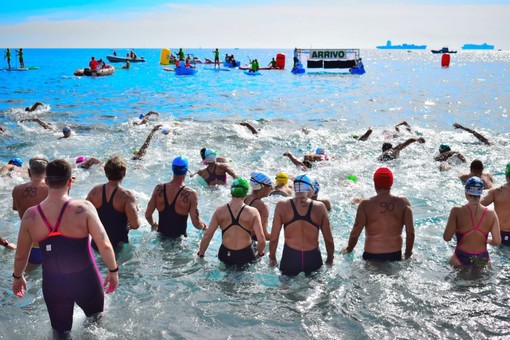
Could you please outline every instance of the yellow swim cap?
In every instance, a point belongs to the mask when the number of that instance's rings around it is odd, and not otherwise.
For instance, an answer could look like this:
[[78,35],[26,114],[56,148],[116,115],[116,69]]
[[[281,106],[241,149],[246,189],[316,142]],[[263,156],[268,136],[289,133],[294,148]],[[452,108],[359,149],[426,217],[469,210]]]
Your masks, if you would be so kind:
[[276,176],[275,178],[276,180],[276,184],[277,186],[282,185],[286,185],[288,182],[289,177],[287,173],[283,172],[279,172]]

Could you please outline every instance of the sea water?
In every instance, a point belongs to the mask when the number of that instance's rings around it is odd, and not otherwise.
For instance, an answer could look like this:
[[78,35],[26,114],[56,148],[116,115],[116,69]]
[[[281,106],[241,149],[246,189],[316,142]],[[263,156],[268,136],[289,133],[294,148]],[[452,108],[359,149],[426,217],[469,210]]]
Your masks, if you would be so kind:
[[[0,159],[4,164],[12,157],[21,157],[25,163],[35,154],[72,161],[80,155],[98,157],[104,161],[116,153],[128,160],[128,171],[123,185],[135,192],[143,222],[139,230],[130,232],[130,242],[116,255],[120,265],[120,284],[116,292],[105,297],[105,313],[99,323],[88,323],[80,309],[76,307],[72,335],[78,339],[93,339],[252,338],[315,338],[319,339],[410,338],[451,338],[474,339],[509,336],[509,249],[489,247],[493,265],[477,279],[456,271],[447,264],[456,242],[445,243],[441,238],[451,207],[465,203],[462,185],[458,178],[475,158],[480,159],[499,185],[505,183],[504,166],[509,159],[510,55],[507,51],[476,51],[453,53],[450,68],[440,68],[440,56],[424,52],[361,50],[367,73],[361,76],[346,73],[291,75],[292,50],[221,50],[245,64],[256,57],[262,67],[279,52],[287,53],[286,71],[261,71],[261,76],[249,77],[239,70],[213,71],[211,65],[197,65],[198,73],[193,76],[177,76],[158,65],[160,49],[137,50],[137,55],[146,57],[147,63],[132,63],[129,70],[117,69],[112,77],[74,77],[73,71],[87,66],[91,56],[104,59],[112,50],[84,49],[26,49],[25,64],[40,69],[23,72],[0,72],[0,124],[6,131],[1,137]],[[203,146],[217,150],[240,176],[248,177],[252,171],[264,171],[272,177],[281,170],[296,176],[299,172],[282,153],[290,150],[299,158],[320,146],[325,147],[332,160],[317,165],[308,174],[321,182],[320,197],[329,198],[334,208],[329,214],[336,248],[334,266],[325,266],[312,276],[283,277],[277,269],[268,267],[267,257],[242,272],[227,270],[216,257],[222,238],[217,231],[203,260],[195,256],[202,234],[189,223],[188,237],[178,241],[162,240],[150,228],[143,218],[154,185],[171,180],[171,160],[179,154],[188,158],[193,172],[201,168],[199,151]],[[416,237],[412,260],[397,263],[373,264],[362,261],[363,233],[352,255],[342,255],[357,210],[353,198],[374,196],[372,176],[377,167],[390,166],[396,178],[392,193],[408,197],[413,207]],[[27,276],[29,290],[23,299],[11,295],[13,252],[0,249],[0,339],[49,338],[52,332],[42,294],[40,268]],[[12,207],[11,188],[28,180],[18,173],[0,178],[0,235],[16,242],[19,219]],[[216,207],[229,201],[229,188],[204,188],[193,178],[185,183],[198,191],[200,215],[208,223]],[[88,170],[76,169],[70,196],[83,199],[94,185],[106,182],[102,168],[95,166]],[[443,142],[465,155],[469,163],[452,165],[452,170],[441,172],[433,157]],[[384,164],[377,162],[383,142],[399,143],[413,137],[425,137],[426,144],[415,143],[402,150],[400,159]],[[132,152],[140,147],[155,124],[161,124],[172,132],[168,135],[156,133],[143,160],[131,161]],[[479,131],[494,144],[487,147],[469,133],[452,127],[455,122]],[[161,113],[146,125],[134,125],[148,110]],[[51,131],[20,119],[38,117],[54,127]],[[201,59],[213,57],[212,49],[184,50]],[[393,125],[406,120],[413,130],[396,132]],[[374,131],[366,143],[352,137],[363,134],[370,126]],[[72,138],[58,140],[65,125],[73,128]],[[37,100],[46,104],[34,112],[23,111]],[[238,122],[249,122],[259,131],[255,136]],[[270,221],[278,198],[269,197]],[[104,263],[98,258],[101,271],[106,274]],[[281,257],[282,239],[276,256]]]

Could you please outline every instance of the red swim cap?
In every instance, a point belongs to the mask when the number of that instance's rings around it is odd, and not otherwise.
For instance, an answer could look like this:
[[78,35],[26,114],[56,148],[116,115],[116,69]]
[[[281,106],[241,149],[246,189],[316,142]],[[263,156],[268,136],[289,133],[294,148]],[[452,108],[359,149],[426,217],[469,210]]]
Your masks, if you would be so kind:
[[383,189],[389,189],[392,187],[393,183],[393,175],[390,169],[386,168],[380,168],[375,171],[373,179],[374,179],[374,183],[376,188]]

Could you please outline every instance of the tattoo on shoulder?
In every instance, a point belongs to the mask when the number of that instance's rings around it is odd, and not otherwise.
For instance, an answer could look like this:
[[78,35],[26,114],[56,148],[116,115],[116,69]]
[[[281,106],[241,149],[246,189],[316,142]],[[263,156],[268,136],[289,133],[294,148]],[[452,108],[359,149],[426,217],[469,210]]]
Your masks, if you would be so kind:
[[83,205],[79,205],[79,207],[78,205],[75,211],[76,214],[80,214],[86,211],[86,209]]
[[163,194],[163,187],[162,185],[158,185],[155,189],[156,192],[158,196],[162,196]]
[[185,190],[181,191],[181,194],[180,194],[182,198],[184,203],[188,203],[189,201],[190,192],[188,191],[183,191]]
[[380,212],[382,214],[384,214],[388,212],[392,212],[393,211],[395,207],[393,202],[381,202],[380,205],[382,209]]
[[23,199],[24,198],[30,197],[32,198],[37,196],[37,187],[33,187],[30,186],[26,187],[24,191],[23,191],[21,195]]

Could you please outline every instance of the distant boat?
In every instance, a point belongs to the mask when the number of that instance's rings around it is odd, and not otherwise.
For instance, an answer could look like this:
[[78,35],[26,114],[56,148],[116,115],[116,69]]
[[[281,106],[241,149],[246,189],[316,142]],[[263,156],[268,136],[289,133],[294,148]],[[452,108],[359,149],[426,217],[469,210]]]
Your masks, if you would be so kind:
[[431,50],[431,52],[436,54],[445,53],[457,53],[457,51],[451,51],[447,48],[449,47],[444,47],[439,50]]
[[405,43],[401,45],[392,45],[391,41],[389,39],[386,44],[387,45],[377,46],[375,47],[378,49],[402,49],[406,50],[415,49],[426,49],[427,46],[426,45],[422,45],[408,44]]
[[132,58],[130,57],[122,57],[110,55],[106,57],[109,61],[113,63],[118,62],[124,62],[129,61],[132,63],[145,62],[145,58],[143,57]]
[[494,49],[494,45],[490,45],[486,43],[482,43],[484,44],[464,44],[462,47],[463,50],[492,50]]

